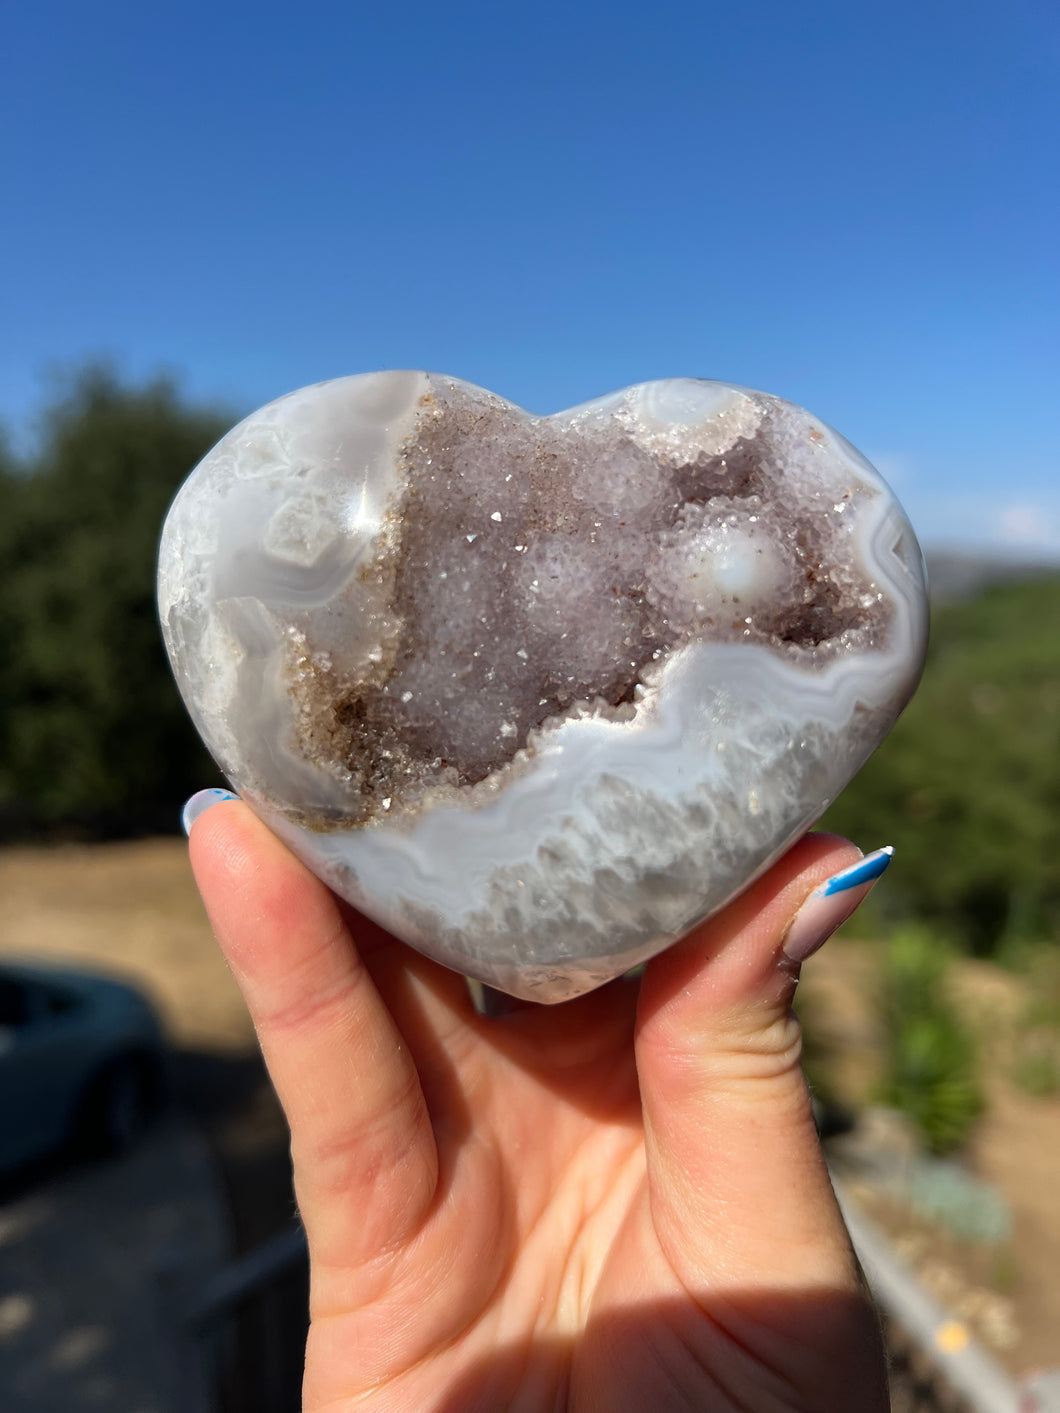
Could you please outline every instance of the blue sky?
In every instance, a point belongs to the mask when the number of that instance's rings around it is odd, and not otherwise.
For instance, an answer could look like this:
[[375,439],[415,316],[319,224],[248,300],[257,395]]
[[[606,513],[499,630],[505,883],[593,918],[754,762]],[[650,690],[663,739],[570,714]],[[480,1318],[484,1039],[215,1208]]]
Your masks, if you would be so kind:
[[647,377],[707,375],[766,389],[808,406],[862,447],[892,480],[926,543],[987,546],[1060,556],[1058,261],[1060,218],[1060,11],[1053,0],[928,0],[606,4],[298,3],[0,0],[0,419],[21,439],[46,392],[45,369],[104,353],[132,378],[171,368],[192,396],[226,401],[241,413],[307,381],[383,367],[420,367],[460,375],[544,413]]

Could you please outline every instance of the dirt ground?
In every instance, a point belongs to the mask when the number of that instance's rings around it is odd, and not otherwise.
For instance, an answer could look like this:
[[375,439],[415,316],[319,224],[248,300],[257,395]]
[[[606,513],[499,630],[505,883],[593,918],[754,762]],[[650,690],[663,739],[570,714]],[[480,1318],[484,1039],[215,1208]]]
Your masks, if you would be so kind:
[[[190,875],[184,842],[176,838],[131,843],[0,849],[0,954],[67,960],[105,970],[133,981],[155,1002],[176,1048],[233,1060],[254,1053],[253,1033],[243,1003],[214,943]],[[894,1211],[876,1210],[940,1301],[964,1313],[999,1359],[1015,1373],[1060,1362],[1060,1098],[1029,1098],[1007,1078],[1001,1048],[986,1046],[987,1108],[966,1158],[975,1173],[1001,1191],[1013,1216],[1013,1237],[1003,1253],[984,1253],[941,1239]],[[872,1007],[874,956],[871,946],[837,939],[810,962],[803,982],[806,1021],[815,1045],[829,1054],[830,1073],[841,1098],[859,1102],[870,1090],[879,1059]],[[983,1031],[1001,1037],[1020,1012],[1023,982],[983,963],[964,965],[958,981],[970,1011],[980,1016]]]

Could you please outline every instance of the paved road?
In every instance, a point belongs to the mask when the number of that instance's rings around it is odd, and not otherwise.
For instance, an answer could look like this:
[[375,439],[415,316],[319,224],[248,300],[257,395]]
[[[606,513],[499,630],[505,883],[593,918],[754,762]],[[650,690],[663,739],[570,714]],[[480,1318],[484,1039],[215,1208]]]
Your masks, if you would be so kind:
[[33,1189],[0,1202],[0,1408],[7,1413],[174,1413],[172,1357],[155,1295],[155,1272],[176,1258],[193,1280],[214,1271],[228,1253],[224,1205],[212,1158],[204,1141],[187,1120],[167,1119],[134,1153],[110,1163],[74,1168],[47,1178]]

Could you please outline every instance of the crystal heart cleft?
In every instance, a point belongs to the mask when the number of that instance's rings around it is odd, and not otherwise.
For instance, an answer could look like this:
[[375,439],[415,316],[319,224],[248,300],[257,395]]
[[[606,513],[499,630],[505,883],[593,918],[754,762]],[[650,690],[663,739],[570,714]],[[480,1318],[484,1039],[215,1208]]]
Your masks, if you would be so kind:
[[179,687],[206,744],[239,793],[332,888],[399,936],[441,962],[519,996],[554,1002],[593,988],[661,950],[735,895],[818,817],[889,730],[918,681],[927,630],[921,553],[899,505],[872,466],[831,429],[789,402],[724,383],[678,379],[645,384],[544,419],[459,380],[421,373],[391,372],[340,379],[293,393],[255,413],[226,436],[185,482],[165,522],[158,579],[162,628]]

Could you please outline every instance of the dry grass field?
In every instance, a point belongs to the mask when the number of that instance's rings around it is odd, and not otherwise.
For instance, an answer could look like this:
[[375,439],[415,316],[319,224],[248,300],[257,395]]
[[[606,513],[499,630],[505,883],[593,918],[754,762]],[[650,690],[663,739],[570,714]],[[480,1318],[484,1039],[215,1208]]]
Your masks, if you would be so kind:
[[66,845],[49,848],[13,848],[0,850],[0,954],[78,963],[132,981],[156,1004],[173,1042],[182,1048],[244,1053],[254,1045],[253,1032],[242,999],[216,947],[190,874],[185,843],[176,838],[101,845]]

